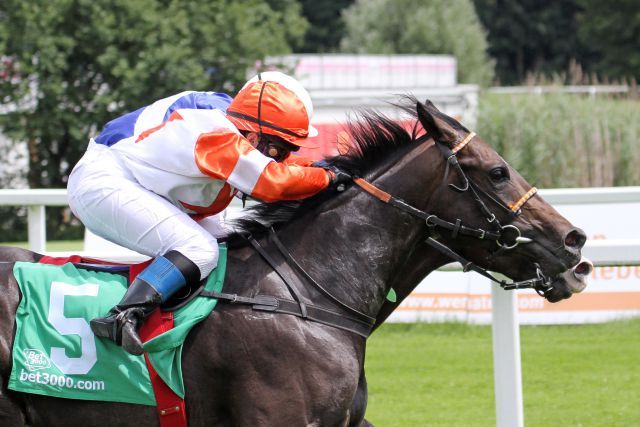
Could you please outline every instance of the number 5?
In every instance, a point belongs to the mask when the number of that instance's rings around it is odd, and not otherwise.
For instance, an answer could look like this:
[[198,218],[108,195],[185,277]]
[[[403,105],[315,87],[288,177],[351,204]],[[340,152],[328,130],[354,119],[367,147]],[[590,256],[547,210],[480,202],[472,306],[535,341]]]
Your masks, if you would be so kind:
[[53,363],[59,368],[61,372],[68,375],[75,374],[87,374],[97,361],[95,338],[87,321],[83,318],[68,318],[64,316],[64,296],[97,296],[99,287],[97,284],[86,284],[75,286],[61,282],[51,282],[48,322],[62,335],[79,335],[81,340],[81,357],[71,358],[66,356],[65,349],[61,347],[52,347],[50,357]]

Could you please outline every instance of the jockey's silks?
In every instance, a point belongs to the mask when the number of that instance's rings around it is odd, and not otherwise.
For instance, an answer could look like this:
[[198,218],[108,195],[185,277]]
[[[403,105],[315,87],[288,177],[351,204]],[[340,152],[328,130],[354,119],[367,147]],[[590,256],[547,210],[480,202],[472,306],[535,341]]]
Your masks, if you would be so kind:
[[217,109],[225,112],[232,100],[230,96],[223,93],[207,92],[185,91],[170,97],[159,100],[150,105],[119,117],[107,123],[95,141],[99,144],[110,146],[121,140],[141,133],[166,121],[173,112],[179,109]]
[[140,185],[166,199],[183,211],[191,215],[206,216],[221,212],[230,202],[237,191],[267,202],[279,200],[294,200],[311,196],[327,187],[329,179],[323,169],[303,166],[294,160],[278,163],[256,150],[240,133],[224,114],[230,101],[227,95],[209,92],[183,92],[109,122],[94,142],[107,146]]

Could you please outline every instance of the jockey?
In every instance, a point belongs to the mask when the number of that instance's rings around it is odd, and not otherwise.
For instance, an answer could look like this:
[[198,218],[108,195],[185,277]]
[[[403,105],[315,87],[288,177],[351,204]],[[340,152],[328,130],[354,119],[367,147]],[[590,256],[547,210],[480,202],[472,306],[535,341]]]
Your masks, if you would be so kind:
[[224,233],[219,214],[229,205],[234,196],[247,195],[266,202],[301,199],[313,196],[344,177],[291,156],[291,152],[310,145],[306,138],[318,134],[310,122],[313,107],[309,95],[297,80],[279,72],[265,72],[249,80],[233,99],[223,93],[187,91],[161,100],[109,122],[98,137],[90,141],[87,151],[71,173],[68,183],[69,204],[74,213],[88,229],[107,240],[155,258],[135,279],[119,304],[112,308],[108,316],[91,320],[91,329],[98,336],[113,340],[131,354],[142,354],[142,343],[137,334],[138,326],[153,310],[187,284],[196,283],[207,277],[217,264],[218,254],[217,237]]

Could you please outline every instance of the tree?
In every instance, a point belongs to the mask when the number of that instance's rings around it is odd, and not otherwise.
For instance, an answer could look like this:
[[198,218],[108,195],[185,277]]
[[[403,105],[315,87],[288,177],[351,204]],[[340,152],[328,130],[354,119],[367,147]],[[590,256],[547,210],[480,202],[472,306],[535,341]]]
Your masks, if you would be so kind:
[[488,31],[489,53],[496,61],[496,73],[501,83],[516,84],[524,81],[528,74],[544,74],[561,73],[567,71],[572,61],[584,64],[586,51],[578,40],[576,14],[580,10],[576,0],[520,0],[516,2],[505,0],[474,0],[478,14],[483,24]]
[[335,52],[339,47],[340,41],[344,35],[345,31],[345,24],[341,17],[341,12],[355,1],[353,0],[300,0],[304,17],[308,20],[310,26],[305,36],[304,42],[297,51],[303,53],[316,53]]
[[451,54],[457,56],[459,81],[469,83],[489,84],[493,76],[493,65],[487,54],[487,44],[485,34],[470,0],[436,0],[427,2],[420,0],[357,0],[352,6],[344,11],[343,16],[346,23],[346,36],[342,39],[341,47],[344,52],[393,54],[398,53],[423,54]]
[[[308,23],[300,15],[300,5],[294,0],[248,0],[241,2],[229,0],[34,0],[26,2],[19,0],[3,0],[0,4],[0,104],[6,107],[0,117],[0,131],[14,141],[26,142],[28,147],[28,183],[31,188],[64,187],[69,173],[85,149],[89,138],[96,135],[107,121],[161,98],[187,89],[200,90],[234,91],[245,79],[247,71],[266,55],[290,53],[292,46],[301,41]],[[53,238],[79,238],[81,229],[70,227],[70,218],[60,209],[49,209],[48,234]],[[23,221],[13,209],[2,214],[3,237],[22,239],[24,234],[14,234],[14,221]]]
[[29,153],[28,179],[30,187],[64,187],[70,170],[82,154],[90,137],[96,135],[104,123],[121,114],[182,90],[234,90],[246,77],[247,69],[268,54],[290,53],[292,44],[301,41],[308,23],[300,16],[300,5],[294,0],[249,0],[241,2],[229,0],[36,0],[25,2],[21,0],[3,0],[0,4],[0,51],[4,56],[0,65],[0,103],[13,106],[12,111],[0,116],[0,128],[13,140],[27,142]]
[[609,78],[632,78],[640,79],[640,6],[637,0],[622,0],[614,2],[609,2],[590,0],[577,0],[583,9],[578,15],[579,29],[579,36],[582,43],[593,51],[593,58],[587,69]]

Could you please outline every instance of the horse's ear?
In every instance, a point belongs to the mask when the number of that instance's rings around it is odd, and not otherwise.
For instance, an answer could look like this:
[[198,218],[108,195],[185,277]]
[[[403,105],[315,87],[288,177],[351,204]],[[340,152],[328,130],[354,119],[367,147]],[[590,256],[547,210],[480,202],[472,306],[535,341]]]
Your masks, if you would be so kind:
[[425,104],[418,102],[416,107],[419,121],[430,136],[437,141],[449,145],[453,144],[458,140],[458,135],[455,129],[449,124],[441,118],[442,114],[428,99]]

